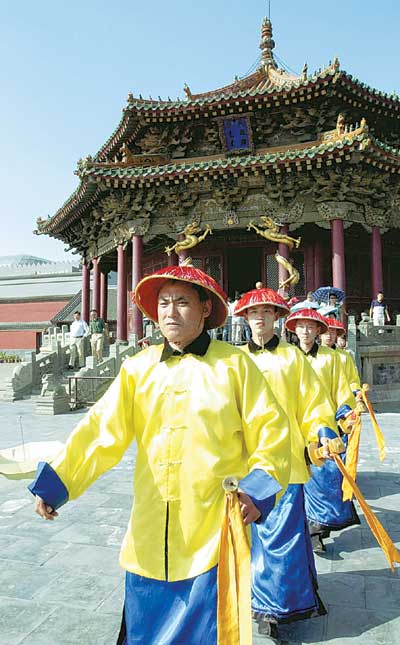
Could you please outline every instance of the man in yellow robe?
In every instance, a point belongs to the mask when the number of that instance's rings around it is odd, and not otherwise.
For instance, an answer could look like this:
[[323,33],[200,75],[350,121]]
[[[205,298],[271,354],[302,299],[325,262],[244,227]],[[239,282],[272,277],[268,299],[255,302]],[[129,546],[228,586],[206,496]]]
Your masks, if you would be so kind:
[[132,440],[136,438],[138,449],[134,479],[134,501],[128,528],[121,549],[120,564],[127,571],[124,618],[118,643],[150,645],[216,645],[224,628],[217,624],[217,561],[224,507],[223,479],[234,475],[241,483],[239,497],[244,524],[248,524],[267,515],[274,505],[276,494],[287,485],[290,467],[290,445],[287,419],[255,365],[242,351],[222,342],[211,340],[206,330],[223,325],[227,313],[225,295],[213,279],[201,271],[189,266],[171,266],[144,278],[135,289],[135,301],[148,318],[159,323],[165,344],[151,347],[125,361],[118,376],[102,399],[93,406],[71,435],[63,451],[51,464],[41,464],[35,482],[29,487],[36,496],[36,512],[46,519],[54,519],[58,506],[82,494],[100,475],[118,463]]
[[[295,333],[299,340],[299,348],[303,353],[325,389],[333,404],[336,420],[340,421],[346,419],[349,432],[353,423],[351,419],[356,402],[346,377],[338,355],[332,349],[320,345],[315,341],[319,335],[326,332],[328,327],[323,316],[318,312],[312,309],[303,309],[290,314],[286,321],[285,326],[290,332]],[[315,552],[325,551],[324,538],[328,537],[331,531],[336,531],[346,527],[360,523],[353,502],[342,502],[342,483],[343,479],[335,463],[327,461],[323,469],[319,469],[312,466],[312,477],[305,485],[305,506],[307,518]],[[346,456],[342,455],[343,461]]]
[[[320,335],[321,345],[334,350],[339,357],[348,382],[354,391],[358,392],[361,388],[360,380],[357,368],[353,359],[350,353],[340,348],[337,342],[339,337],[345,336],[346,331],[343,323],[333,318],[325,317],[328,328],[326,332]],[[354,383],[355,388],[352,387]]]
[[[323,615],[326,611],[317,591],[317,577],[309,532],[304,507],[304,485],[310,478],[308,448],[327,443],[327,439],[337,437],[335,413],[323,386],[300,350],[284,341],[274,334],[274,322],[290,312],[286,302],[278,293],[270,289],[262,288],[245,293],[236,305],[237,313],[245,317],[251,329],[252,335],[250,342],[244,348],[262,372],[273,393],[288,416],[291,436],[291,471],[288,489],[281,497],[278,504],[264,521],[252,525],[252,609],[259,626],[259,633],[277,638],[277,624]],[[327,457],[329,449],[325,447]]]

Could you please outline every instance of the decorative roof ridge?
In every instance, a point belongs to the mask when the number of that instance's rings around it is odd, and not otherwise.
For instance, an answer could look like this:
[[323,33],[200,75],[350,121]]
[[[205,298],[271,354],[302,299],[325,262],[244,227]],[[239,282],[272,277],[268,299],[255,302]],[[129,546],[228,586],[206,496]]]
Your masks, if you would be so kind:
[[279,147],[259,149],[256,153],[251,155],[230,157],[214,155],[210,158],[205,157],[200,161],[193,161],[188,159],[180,160],[180,163],[171,163],[160,166],[147,167],[143,168],[137,167],[120,167],[118,164],[112,169],[101,164],[95,164],[86,171],[86,176],[95,175],[101,173],[102,176],[115,176],[113,170],[123,177],[128,176],[148,177],[154,174],[165,174],[169,172],[179,173],[183,171],[186,172],[206,166],[210,169],[221,167],[249,165],[265,161],[285,161],[286,159],[303,158],[307,156],[313,157],[320,152],[328,152],[365,141],[370,142],[369,130],[361,127],[351,132],[347,132],[343,135],[325,139],[319,139],[307,144],[299,144],[294,146],[291,144]]
[[338,76],[338,80],[345,79],[356,85],[370,94],[382,99],[384,99],[392,103],[400,103],[400,97],[397,92],[387,93],[372,87],[365,83],[359,80],[358,78],[344,70],[340,70]]
[[99,189],[98,186],[86,181],[81,178],[81,182],[73,192],[56,212],[53,216],[48,216],[46,219],[38,217],[36,221],[37,227],[33,232],[37,235],[45,234],[49,229],[49,227],[53,228],[57,220],[69,212],[85,198],[94,199]]

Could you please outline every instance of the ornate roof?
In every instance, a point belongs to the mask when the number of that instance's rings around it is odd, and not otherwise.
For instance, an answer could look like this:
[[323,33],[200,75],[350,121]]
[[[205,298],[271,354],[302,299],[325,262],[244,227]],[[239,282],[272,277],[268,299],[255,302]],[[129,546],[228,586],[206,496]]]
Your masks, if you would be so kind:
[[372,137],[365,122],[351,130],[325,132],[315,141],[266,148],[258,147],[255,151],[234,157],[223,153],[211,156],[191,157],[170,160],[156,154],[131,155],[127,145],[135,142],[136,135],[150,124],[183,122],[190,123],[201,117],[214,117],[254,113],[260,108],[276,110],[294,104],[305,110],[307,101],[323,95],[337,96],[342,103],[370,113],[374,112],[391,120],[400,118],[400,98],[396,95],[389,95],[371,88],[341,70],[338,59],[323,69],[309,76],[306,64],[299,76],[291,74],[278,66],[273,53],[274,44],[271,21],[264,19],[261,32],[261,61],[257,71],[223,87],[205,93],[195,94],[185,85],[186,100],[143,99],[130,94],[119,125],[95,156],[79,161],[76,173],[81,181],[77,189],[51,219],[37,219],[38,233],[56,234],[83,215],[97,202],[102,190],[109,187],[145,186],[195,181],[205,177],[218,177],[227,173],[239,174],[299,171],[344,160],[355,151],[361,152],[365,162],[393,172],[399,172],[400,151],[384,144]]
[[110,164],[92,161],[87,163],[80,173],[82,182],[79,194],[74,194],[67,203],[67,207],[62,207],[53,218],[39,224],[40,233],[56,233],[64,228],[67,214],[69,223],[79,218],[89,202],[85,198],[85,191],[93,195],[100,191],[99,184],[112,188],[132,186],[146,186],[197,181],[207,178],[217,178],[228,174],[239,175],[257,174],[261,172],[265,174],[306,171],[324,164],[340,163],[356,152],[361,155],[365,163],[393,173],[400,173],[400,150],[389,146],[373,138],[364,119],[359,127],[349,129],[340,123],[339,117],[337,129],[323,134],[319,140],[305,143],[258,150],[255,154],[250,154],[243,156],[216,156],[182,160],[157,166],[140,167],[119,163]]

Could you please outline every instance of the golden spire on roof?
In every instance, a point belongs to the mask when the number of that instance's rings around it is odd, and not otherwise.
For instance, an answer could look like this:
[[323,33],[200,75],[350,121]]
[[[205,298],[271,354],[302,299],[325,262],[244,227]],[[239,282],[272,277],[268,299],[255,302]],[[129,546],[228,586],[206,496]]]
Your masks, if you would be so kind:
[[265,69],[271,68],[277,69],[278,67],[273,55],[273,50],[275,46],[275,43],[272,37],[272,24],[269,18],[265,17],[262,24],[261,33],[261,39],[260,48],[262,52],[262,66]]

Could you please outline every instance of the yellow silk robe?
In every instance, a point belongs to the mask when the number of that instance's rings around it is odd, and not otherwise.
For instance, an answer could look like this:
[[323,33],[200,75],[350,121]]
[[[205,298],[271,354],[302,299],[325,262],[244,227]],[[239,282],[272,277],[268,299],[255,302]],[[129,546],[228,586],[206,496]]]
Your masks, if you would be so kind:
[[305,483],[310,477],[310,471],[305,462],[304,453],[305,447],[311,442],[318,442],[318,432],[321,427],[328,427],[336,432],[335,412],[325,389],[300,350],[284,341],[280,340],[278,345],[274,350],[263,349],[254,353],[250,352],[247,346],[243,348],[251,357],[263,374],[275,397],[288,416],[291,436],[291,465],[290,484],[296,484]]
[[361,389],[360,379],[357,368],[354,361],[352,356],[344,349],[336,348],[335,351],[338,355],[341,361],[347,379],[350,386],[354,383],[356,384],[358,389]]
[[[262,469],[286,488],[290,470],[290,443],[287,417],[277,403],[259,370],[243,352],[219,341],[211,341],[205,356],[197,356],[189,353],[160,362],[162,345],[153,346],[125,361],[118,376],[101,400],[95,404],[71,435],[62,454],[50,464],[68,489],[70,499],[78,497],[103,473],[114,466],[121,458],[132,440],[136,438],[138,449],[134,478],[134,501],[128,528],[121,548],[120,561],[122,567],[136,574],[160,580],[166,580],[165,548],[168,550],[168,580],[173,581],[194,577],[212,568],[217,562],[224,503],[223,478],[232,475],[241,478],[254,469]],[[168,507],[168,536],[166,541],[167,503]]]
[[356,404],[355,398],[351,390],[339,357],[335,350],[329,348],[324,346],[319,346],[317,355],[313,356],[309,353],[305,355],[311,366],[330,395],[336,412],[342,405],[347,405],[354,410]]

